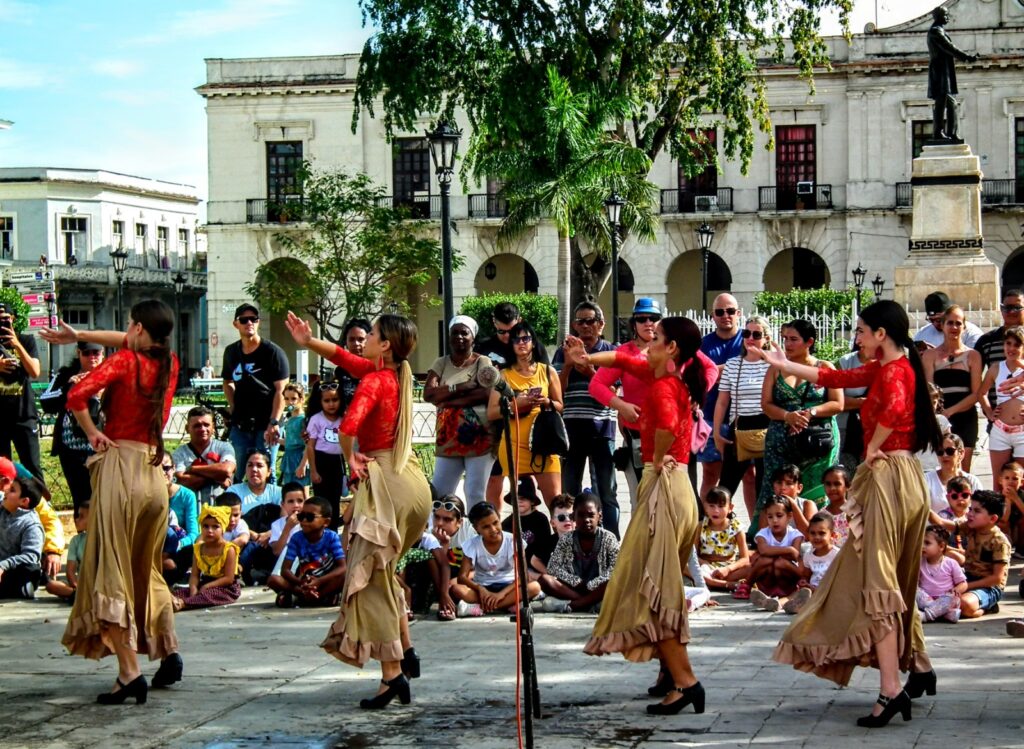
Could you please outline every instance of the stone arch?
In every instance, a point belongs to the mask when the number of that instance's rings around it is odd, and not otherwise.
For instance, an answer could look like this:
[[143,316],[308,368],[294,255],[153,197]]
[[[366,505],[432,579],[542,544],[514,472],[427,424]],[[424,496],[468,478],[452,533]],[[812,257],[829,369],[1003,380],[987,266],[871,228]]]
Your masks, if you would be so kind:
[[[288,256],[278,256],[257,267],[254,284],[258,287],[263,283],[271,282],[293,288],[301,284],[310,273],[309,267],[298,259]],[[261,310],[260,334],[280,346],[285,352],[292,374],[296,374],[296,363],[299,350],[285,326],[286,314],[275,314],[264,308],[259,299],[261,295],[257,294],[254,302]],[[310,357],[308,374],[315,374],[317,370],[316,357]],[[295,299],[289,304],[296,311],[305,305],[305,300]],[[316,322],[307,315],[300,315],[309,320],[314,329],[314,336],[321,333]],[[267,281],[261,279],[260,271],[265,269],[269,271],[265,277]]]
[[831,274],[827,263],[821,255],[804,247],[795,246],[789,247],[774,255],[765,266],[763,277],[763,286],[766,291],[779,292],[787,292],[796,288],[806,289],[829,288],[831,283]]
[[1024,245],[1021,245],[1011,252],[1003,266],[1001,274],[1001,286],[1002,290],[1014,288],[1024,288]]
[[[618,259],[618,286],[620,329],[622,329],[621,320],[627,320],[635,301],[634,289],[636,285],[635,274],[628,261],[620,255]],[[611,341],[614,329],[612,321],[613,314],[612,295],[612,285],[610,276],[597,295],[596,301],[603,311],[607,321],[605,337]],[[584,254],[584,262],[590,267],[596,259],[595,253]]]
[[540,285],[538,274],[533,265],[521,255],[509,253],[501,253],[492,256],[479,265],[475,275],[474,286],[478,294],[495,293],[537,293]]
[[[701,265],[702,261],[701,252],[695,250],[682,253],[671,264],[666,275],[667,292],[666,311],[673,313],[684,313],[690,310],[699,311],[704,308],[701,298],[702,270]],[[715,252],[709,252],[708,283],[706,302],[708,306],[718,294],[732,291],[732,272],[725,260]]]

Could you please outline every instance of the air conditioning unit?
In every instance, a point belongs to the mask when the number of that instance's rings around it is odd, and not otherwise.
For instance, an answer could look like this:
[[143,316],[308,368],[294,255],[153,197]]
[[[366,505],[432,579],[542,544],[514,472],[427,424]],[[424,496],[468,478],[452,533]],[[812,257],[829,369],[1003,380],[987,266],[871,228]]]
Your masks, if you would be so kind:
[[717,196],[695,196],[695,210],[698,212],[714,212],[718,211],[718,205]]
[[814,192],[814,182],[810,181],[798,181],[796,188],[796,195],[812,195]]

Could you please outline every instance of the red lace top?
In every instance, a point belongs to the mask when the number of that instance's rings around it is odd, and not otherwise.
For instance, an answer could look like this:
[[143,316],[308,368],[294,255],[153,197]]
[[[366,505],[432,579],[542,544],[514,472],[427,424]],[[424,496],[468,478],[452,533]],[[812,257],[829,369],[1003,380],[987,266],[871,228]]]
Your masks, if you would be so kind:
[[368,452],[391,449],[394,445],[399,406],[399,387],[397,373],[389,369],[377,370],[373,362],[337,346],[335,354],[329,361],[343,368],[352,376],[359,379],[359,384],[339,428],[341,433],[358,438],[360,452]]
[[876,360],[857,368],[848,370],[819,369],[818,384],[828,388],[870,387],[860,411],[865,449],[870,442],[877,426],[893,429],[891,434],[881,445],[881,451],[914,450],[915,442],[914,399],[916,378],[912,366],[906,357],[901,357],[883,366]]
[[692,436],[692,420],[689,394],[685,382],[673,375],[655,378],[646,358],[634,357],[623,351],[617,351],[614,366],[647,383],[647,390],[640,414],[641,456],[644,462],[653,462],[655,431],[662,430],[671,432],[676,436],[667,452],[679,463],[688,463]]
[[[113,441],[126,440],[152,444],[149,432],[153,412],[151,403],[144,393],[154,388],[159,366],[155,360],[124,347],[105,360],[85,378],[75,385],[68,394],[67,409],[74,411],[88,410],[88,399],[102,391],[106,391],[104,409],[105,423],[102,431]],[[172,354],[172,364],[169,380],[170,384],[164,397],[163,417],[165,424],[170,412],[178,370],[178,358]]]

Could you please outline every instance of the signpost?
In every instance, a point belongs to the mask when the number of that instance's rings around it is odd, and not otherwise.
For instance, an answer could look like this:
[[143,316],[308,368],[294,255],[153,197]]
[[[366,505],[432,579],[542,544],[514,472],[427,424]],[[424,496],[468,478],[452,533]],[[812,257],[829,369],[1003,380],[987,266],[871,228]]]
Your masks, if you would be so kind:
[[[6,275],[6,282],[17,289],[25,303],[29,305],[28,330],[35,330],[45,327],[57,327],[56,295],[54,271],[44,266],[34,271],[19,271],[9,270]],[[48,354],[50,380],[53,376],[53,348],[51,344]]]

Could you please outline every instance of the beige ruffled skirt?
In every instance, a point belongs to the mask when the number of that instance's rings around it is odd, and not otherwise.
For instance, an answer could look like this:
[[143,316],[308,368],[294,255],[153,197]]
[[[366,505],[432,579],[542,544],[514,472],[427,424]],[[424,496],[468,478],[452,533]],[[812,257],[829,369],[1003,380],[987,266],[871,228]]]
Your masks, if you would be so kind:
[[684,644],[690,640],[683,583],[683,574],[699,531],[696,502],[685,466],[657,474],[652,465],[646,464],[638,490],[638,504],[624,536],[618,557],[591,637],[584,649],[587,654],[598,655],[619,652],[629,661],[642,662],[657,657],[657,643],[670,638]]
[[878,666],[873,646],[894,629],[897,634],[900,669],[929,670],[922,627],[915,600],[924,532],[928,519],[929,503],[921,465],[915,457],[896,456],[877,462],[873,468],[864,463],[858,468],[844,509],[849,521],[849,537],[809,602],[787,629],[773,655],[775,660],[846,686],[855,666]]
[[[77,594],[61,643],[73,654],[96,659],[112,654],[111,644],[103,639],[121,633],[124,643],[139,653],[147,654],[151,660],[162,659],[178,650],[171,593],[162,576],[161,554],[167,530],[168,498],[166,483],[159,466],[149,465],[154,448],[143,443],[120,440],[117,445],[89,459],[92,491],[84,556],[80,566]],[[103,624],[122,628],[100,632]]]
[[401,619],[406,616],[404,595],[395,575],[397,561],[423,535],[430,512],[430,488],[416,458],[411,456],[401,473],[394,470],[392,451],[369,453],[375,459],[369,463],[369,479],[360,484],[354,496],[353,518],[348,531],[349,537],[346,582],[342,593],[340,613],[321,646],[330,654],[348,664],[361,668],[371,658],[380,661],[397,661],[404,657],[400,637]]

